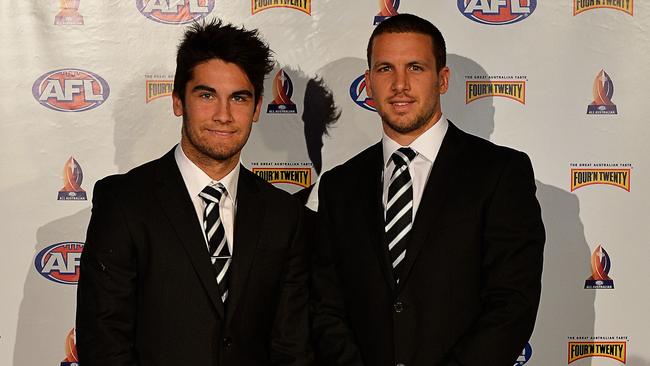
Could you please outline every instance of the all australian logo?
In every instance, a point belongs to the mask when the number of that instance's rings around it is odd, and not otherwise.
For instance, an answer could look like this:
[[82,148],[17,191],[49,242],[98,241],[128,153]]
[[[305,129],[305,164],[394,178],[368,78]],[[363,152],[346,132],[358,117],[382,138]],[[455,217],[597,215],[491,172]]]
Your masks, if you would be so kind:
[[37,254],[34,262],[36,271],[45,278],[51,281],[63,284],[77,284],[79,277],[79,267],[81,254],[85,243],[70,241],[68,242],[62,242],[50,245],[43,249]]
[[527,76],[521,76],[492,75],[494,76],[466,76],[466,86],[465,103],[468,104],[482,98],[491,97],[498,97],[507,98],[518,102],[522,104],[526,104],[526,88]]
[[349,92],[351,98],[358,106],[370,111],[376,111],[374,100],[368,96],[366,89],[366,84],[365,75],[362,74],[353,81],[350,87]]
[[400,5],[400,0],[379,0],[379,11],[375,17],[373,24],[376,25],[389,18],[398,14],[398,10]]
[[528,363],[530,360],[532,356],[532,347],[531,345],[528,341],[517,360],[516,360],[514,364],[514,366],[522,366]]
[[78,162],[71,156],[65,163],[63,171],[63,183],[64,185],[58,193],[58,200],[68,201],[69,200],[87,200],[86,192],[81,186],[83,179],[83,172]]
[[144,75],[146,79],[145,84],[145,102],[149,103],[157,99],[168,96],[171,96],[173,91],[173,81],[174,77],[173,75],[153,74]]
[[311,16],[311,0],[251,0],[251,13],[255,14],[262,11],[274,8],[287,8],[297,10],[307,14]]
[[628,336],[568,336],[567,359],[568,364],[581,359],[590,358],[608,358],[616,361],[625,364],[627,359],[627,352]]
[[504,25],[516,23],[526,19],[535,11],[537,4],[537,0],[457,0],[457,5],[459,10],[466,18],[479,23],[489,25]]
[[80,0],[59,0],[59,11],[55,17],[54,24],[57,25],[83,25],[84,23],[83,16],[79,12]]
[[594,79],[592,91],[593,95],[593,101],[587,106],[587,114],[617,114],[617,106],[611,101],[614,93],[614,84],[609,74],[601,69]]
[[215,0],[135,0],[136,6],[142,15],[149,19],[160,23],[169,24],[184,24],[200,20],[205,17],[213,11],[215,4]]
[[291,100],[293,93],[293,84],[288,74],[281,68],[276,74],[273,83],[272,93],[274,98],[267,108],[267,113],[297,113],[296,105]]
[[586,11],[596,9],[611,9],[621,11],[628,14],[632,16],[634,15],[634,0],[573,0],[573,14],[574,16]]
[[61,69],[48,72],[40,76],[34,83],[32,87],[32,93],[35,99],[42,105],[52,110],[64,112],[80,112],[90,110],[98,107],[108,99],[110,92],[109,84],[100,76],[92,72],[80,69],[72,68],[67,69]]
[[68,333],[66,337],[65,344],[65,358],[61,361],[60,366],[79,366],[79,360],[76,347],[76,331],[73,327]]
[[289,184],[303,188],[311,186],[312,182],[312,163],[252,163],[252,172],[268,182],[275,185]]
[[591,259],[591,275],[585,282],[584,289],[614,289],[614,281],[608,276],[611,269],[611,260],[609,255],[602,245],[598,245],[592,254]]
[[631,181],[632,165],[629,163],[571,163],[570,176],[571,179],[570,184],[571,192],[584,187],[596,185],[607,185],[620,188],[628,192],[631,190]]

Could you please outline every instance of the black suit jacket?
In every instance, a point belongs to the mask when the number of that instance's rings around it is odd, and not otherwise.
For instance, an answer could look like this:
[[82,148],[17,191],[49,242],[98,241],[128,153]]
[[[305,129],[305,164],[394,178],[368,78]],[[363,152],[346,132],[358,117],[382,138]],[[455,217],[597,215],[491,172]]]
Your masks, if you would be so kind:
[[399,285],[395,284],[385,242],[382,197],[382,144],[378,143],[322,176],[319,192],[319,217],[322,241],[314,250],[313,287],[313,329],[318,358],[323,365],[364,365],[373,366],[404,364],[408,366],[459,365],[469,366],[484,365],[511,366],[524,347],[532,332],[540,297],[544,232],[531,164],[526,154],[496,145],[463,132],[450,123],[427,182],[414,222]]
[[127,174],[108,177],[95,184],[92,215],[82,256],[77,304],[77,346],[81,364],[88,366],[155,365],[300,365],[309,364],[307,300],[308,263],[301,231],[302,205],[288,194],[275,188],[242,167],[239,175],[229,296],[225,309],[221,300],[202,232],[172,150],[161,158],[134,169]]

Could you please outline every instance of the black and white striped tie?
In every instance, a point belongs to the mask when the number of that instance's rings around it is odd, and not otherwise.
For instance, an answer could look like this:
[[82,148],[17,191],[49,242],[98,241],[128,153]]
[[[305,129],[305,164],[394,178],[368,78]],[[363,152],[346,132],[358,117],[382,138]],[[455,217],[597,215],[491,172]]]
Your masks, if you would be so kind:
[[208,249],[211,257],[211,261],[217,276],[216,278],[223,303],[225,304],[228,294],[229,267],[231,263],[231,254],[228,246],[224,227],[219,214],[219,202],[225,192],[225,188],[220,182],[213,186],[207,186],[198,195],[204,200],[205,204],[203,226],[208,243]]
[[410,148],[399,148],[391,157],[395,165],[389,182],[386,209],[385,222],[386,242],[388,243],[389,255],[393,270],[395,280],[399,284],[399,275],[402,263],[405,257],[409,235],[412,226],[413,208],[413,193],[412,180],[408,168],[409,163],[417,154]]

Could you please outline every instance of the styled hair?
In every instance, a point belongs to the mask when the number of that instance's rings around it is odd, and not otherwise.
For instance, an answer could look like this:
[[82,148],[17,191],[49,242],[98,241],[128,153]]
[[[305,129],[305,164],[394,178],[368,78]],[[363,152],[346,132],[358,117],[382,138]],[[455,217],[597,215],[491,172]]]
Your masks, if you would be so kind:
[[432,23],[427,20],[412,14],[398,14],[383,21],[376,27],[370,37],[367,48],[367,57],[368,67],[371,68],[371,58],[374,39],[378,36],[385,33],[415,33],[427,35],[431,37],[432,45],[432,50],[436,63],[436,71],[438,72],[446,66],[446,45],[442,34]]
[[174,93],[184,102],[186,84],[192,79],[194,67],[212,59],[219,59],[225,62],[232,63],[238,66],[244,71],[254,88],[254,95],[256,104],[263,94],[265,76],[273,70],[274,62],[271,56],[272,52],[264,41],[260,37],[257,30],[248,30],[236,27],[231,24],[223,24],[221,20],[214,19],[208,22],[195,23],[186,30],[184,37],[178,48],[176,60],[176,70],[174,80]]

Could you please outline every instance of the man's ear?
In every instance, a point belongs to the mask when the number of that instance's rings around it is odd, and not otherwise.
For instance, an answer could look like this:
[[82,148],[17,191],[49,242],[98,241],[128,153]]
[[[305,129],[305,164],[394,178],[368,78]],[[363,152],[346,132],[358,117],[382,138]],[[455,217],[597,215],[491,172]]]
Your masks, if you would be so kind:
[[451,72],[450,68],[446,66],[442,68],[438,74],[439,82],[439,92],[441,95],[446,93],[449,87],[449,80]]
[[372,91],[370,83],[370,70],[366,70],[364,75],[365,77],[365,85],[366,85],[365,89],[366,93],[369,98],[372,98]]
[[261,95],[255,107],[254,112],[253,118],[252,120],[254,123],[258,121],[261,111],[261,107],[263,103],[263,98]]
[[180,98],[177,92],[173,92],[172,94],[173,108],[174,115],[178,117],[182,116],[184,108],[183,107],[183,102]]

